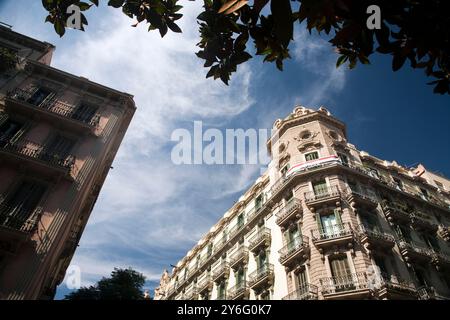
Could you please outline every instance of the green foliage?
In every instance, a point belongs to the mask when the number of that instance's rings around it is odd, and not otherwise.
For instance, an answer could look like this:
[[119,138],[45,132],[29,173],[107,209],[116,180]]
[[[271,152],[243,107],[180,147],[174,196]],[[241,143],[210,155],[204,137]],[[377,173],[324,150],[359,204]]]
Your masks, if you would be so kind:
[[141,300],[144,296],[143,287],[145,283],[145,276],[142,274],[130,268],[126,269],[121,269],[115,268],[112,272],[110,278],[102,278],[96,285],[88,287],[83,287],[65,296],[65,300]]
[[17,54],[13,51],[7,48],[1,47],[0,48],[0,72],[5,72],[9,70],[14,69],[17,65],[19,61]]
[[[338,54],[337,67],[348,63],[350,69],[355,68],[358,63],[370,64],[369,57],[375,53],[392,55],[392,69],[396,71],[402,68],[408,60],[412,68],[424,69],[427,75],[436,79],[428,84],[434,85],[434,93],[450,94],[450,1],[434,0],[250,0],[203,0],[204,9],[197,18],[200,26],[200,36],[198,57],[206,61],[204,66],[210,69],[206,77],[220,78],[224,83],[228,83],[231,74],[237,70],[237,66],[247,61],[252,57],[248,51],[248,47],[269,62],[274,62],[277,68],[282,70],[284,60],[290,57],[289,46],[293,38],[294,23],[298,22],[305,25],[309,32],[315,31],[326,34]],[[177,4],[178,0],[109,0],[108,5],[121,9],[125,14],[139,23],[145,20],[149,25],[149,30],[158,29],[163,37],[169,29],[174,32],[182,32],[174,22],[183,16],[177,12],[182,8]],[[50,13],[46,20],[55,24],[55,29],[60,35],[64,34],[64,9],[69,4],[80,4],[81,1],[43,0],[44,6]],[[371,5],[378,5],[381,9],[381,29],[371,30],[367,28],[367,8]],[[90,2],[98,6],[98,0]],[[84,4],[86,10],[92,6]]]

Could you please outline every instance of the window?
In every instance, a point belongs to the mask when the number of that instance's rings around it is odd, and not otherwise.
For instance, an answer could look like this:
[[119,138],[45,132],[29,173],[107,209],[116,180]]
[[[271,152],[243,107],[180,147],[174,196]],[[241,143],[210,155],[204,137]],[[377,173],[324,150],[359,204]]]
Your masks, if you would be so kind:
[[0,225],[1,225],[20,230],[31,216],[34,212],[46,190],[46,186],[38,182],[32,181],[23,181],[18,187],[12,195],[7,198],[0,208]]
[[208,257],[211,256],[213,249],[213,245],[211,242],[209,245],[208,243],[207,251],[207,255]]
[[337,291],[350,290],[355,288],[351,274],[350,268],[348,263],[347,256],[338,256],[340,257],[335,257],[330,260],[330,267],[336,292]]
[[322,237],[326,238],[331,237],[338,236],[342,230],[342,224],[340,216],[338,210],[335,210],[333,214],[324,215],[316,214],[318,215],[317,219],[319,227],[319,229],[321,232]]
[[64,165],[66,160],[70,154],[72,149],[76,142],[64,136],[57,134],[52,138],[47,146],[46,145],[45,151],[42,156],[45,160],[56,162],[61,165]]
[[265,251],[262,251],[257,257],[256,261],[257,263],[257,270],[265,270],[263,269],[267,267],[267,255]]
[[348,164],[349,164],[347,155],[346,155],[342,153],[338,153],[339,158],[343,165],[348,166]]
[[383,258],[379,256],[374,256],[374,260],[376,265],[379,269],[380,273],[384,276],[388,274],[388,270],[386,266],[385,262]]
[[405,241],[409,243],[412,241],[411,232],[411,231],[408,227],[402,226],[398,226],[397,231],[398,236],[404,240]]
[[284,166],[280,171],[281,174],[284,178],[289,170],[290,166],[290,165],[288,164]]
[[315,195],[323,195],[328,193],[328,191],[327,184],[325,179],[320,179],[322,180],[314,181],[312,184],[313,190]]
[[237,218],[237,223],[239,230],[244,224],[244,214],[242,213],[240,213]]
[[317,151],[313,152],[305,154],[305,159],[306,161],[310,161],[315,160],[319,158],[319,155]]
[[440,247],[436,238],[436,237],[429,235],[423,234],[422,237],[424,241],[430,249],[434,250],[432,251],[440,252]]
[[395,177],[393,177],[393,180],[395,184],[397,189],[403,191],[403,184],[401,180]]
[[55,95],[53,92],[47,89],[42,88],[38,88],[31,96],[31,97],[27,99],[27,102],[36,106],[46,107]]
[[373,214],[369,213],[367,214],[361,215],[361,218],[364,228],[367,230],[380,233],[381,231],[381,227],[378,218]]
[[358,192],[359,190],[357,185],[356,182],[352,181],[349,180],[348,183],[349,187],[351,191]]
[[2,124],[0,120],[0,146],[3,146],[12,140],[16,140],[21,132],[21,130],[23,127],[23,123],[10,119],[6,119]]
[[82,104],[78,106],[78,107],[74,112],[71,117],[76,120],[78,120],[89,124],[94,117],[98,109],[99,108],[91,106],[84,104]]
[[263,195],[259,195],[255,200],[255,207],[256,209],[260,209],[262,205],[263,199]]
[[238,286],[243,284],[245,281],[245,274],[243,269],[241,268],[236,272],[235,277],[236,285]]
[[295,281],[297,285],[298,290],[300,294],[307,294],[308,292],[308,282],[307,278],[306,269],[303,268],[301,271],[296,274],[295,275]]
[[286,232],[285,230],[285,237],[287,245],[289,250],[295,248],[300,241],[300,231],[298,227],[297,226],[293,228],[289,228]]
[[222,300],[226,299],[226,285],[225,280],[222,280],[219,284],[218,282],[217,293],[217,298],[218,300]]

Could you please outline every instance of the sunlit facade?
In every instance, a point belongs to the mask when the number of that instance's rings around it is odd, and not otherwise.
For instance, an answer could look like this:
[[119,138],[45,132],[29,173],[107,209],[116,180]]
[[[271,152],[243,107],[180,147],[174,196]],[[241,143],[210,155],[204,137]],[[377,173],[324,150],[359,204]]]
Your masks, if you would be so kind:
[[421,165],[408,169],[392,161],[384,161],[358,149],[348,141],[345,124],[331,115],[326,109],[313,110],[299,106],[285,119],[278,119],[274,125],[275,132],[267,144],[272,160],[267,170],[223,217],[176,266],[171,272],[165,272],[155,293],[155,299],[183,300],[236,299],[266,300],[343,299],[445,299],[450,297],[450,182],[447,178],[427,170]]

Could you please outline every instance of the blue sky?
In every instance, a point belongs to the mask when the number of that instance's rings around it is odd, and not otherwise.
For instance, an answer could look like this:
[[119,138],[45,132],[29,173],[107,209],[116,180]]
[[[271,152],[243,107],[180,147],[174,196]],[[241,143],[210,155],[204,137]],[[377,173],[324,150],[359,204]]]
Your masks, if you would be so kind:
[[[217,128],[270,128],[277,118],[285,117],[298,104],[316,108],[323,104],[337,117],[347,123],[349,140],[359,148],[381,158],[407,165],[422,163],[428,168],[450,176],[450,97],[433,94],[423,71],[414,71],[407,67],[396,73],[391,71],[390,57],[373,56],[371,66],[362,66],[350,71],[345,68],[335,69],[336,56],[327,42],[298,28],[292,48],[292,59],[286,63],[284,72],[278,72],[274,66],[255,58],[235,74],[229,87],[205,78],[206,71],[195,55],[198,35],[194,18],[199,11],[199,3],[185,2],[185,17],[182,21],[183,35],[170,34],[161,40],[157,32],[147,33],[145,27],[131,28],[132,21],[118,12],[103,5],[87,14],[89,25],[86,33],[70,31],[61,39],[54,33],[51,24],[44,24],[45,14],[40,1],[18,0],[1,0],[0,5],[0,20],[14,26],[14,30],[51,43],[57,47],[54,57],[53,66],[135,95],[138,109],[102,191],[72,263],[82,268],[83,284],[89,284],[110,273],[113,267],[132,267],[147,275],[149,288],[154,287],[164,269],[177,262],[224,213],[259,175],[260,167],[255,165],[190,165],[176,166],[171,163],[170,154],[174,143],[170,141],[171,132],[177,128],[191,129],[193,121],[203,121],[204,125]],[[64,284],[58,290],[59,299],[68,291]]]

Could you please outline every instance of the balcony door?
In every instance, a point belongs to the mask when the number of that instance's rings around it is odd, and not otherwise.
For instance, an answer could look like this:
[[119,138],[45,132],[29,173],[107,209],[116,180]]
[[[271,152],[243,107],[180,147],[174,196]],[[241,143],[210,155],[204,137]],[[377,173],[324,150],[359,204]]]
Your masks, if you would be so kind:
[[66,160],[68,157],[75,144],[73,140],[61,135],[57,134],[51,139],[49,143],[46,147],[43,156],[46,160],[50,161],[54,161],[61,165],[64,165]]
[[306,269],[303,269],[295,275],[295,278],[298,290],[299,297],[300,297],[307,294],[308,292],[308,282],[307,278]]
[[245,280],[245,276],[244,269],[242,267],[238,270],[237,270],[235,278],[236,282],[236,286],[239,287],[240,287],[244,284]]
[[370,213],[365,213],[367,214],[361,215],[361,217],[362,223],[365,230],[371,231],[377,233],[381,233],[381,227],[377,217]]
[[0,206],[0,224],[9,227],[20,230],[31,216],[38,205],[46,190],[45,185],[34,181],[23,181],[12,195],[4,202]]
[[340,256],[330,260],[330,265],[332,276],[332,280],[334,287],[335,291],[337,292],[355,289],[355,284],[353,280],[348,262],[347,256]]
[[218,284],[217,291],[217,296],[218,300],[222,300],[226,299],[226,285],[225,280],[223,280]]
[[27,102],[36,106],[39,106],[44,107],[55,97],[55,93],[47,89],[43,88],[38,88],[27,100]]
[[264,270],[267,266],[268,261],[267,257],[267,253],[264,251],[262,251],[257,257],[257,270],[264,271]]
[[3,121],[4,122],[0,121],[0,147],[4,146],[8,143],[12,143],[16,141],[23,133],[24,123],[14,120],[7,118]]
[[313,190],[315,195],[319,197],[327,194],[328,192],[327,184],[325,179],[321,179],[323,180],[316,181],[312,183]]
[[319,217],[318,216],[319,227],[322,235],[326,238],[339,236],[343,228],[339,213],[336,209],[333,214],[323,215],[318,215]]
[[84,104],[81,104],[75,111],[72,115],[73,119],[87,123],[90,123],[91,121],[94,117],[97,111],[97,108],[95,107]]
[[286,231],[285,235],[288,248],[289,251],[293,250],[300,244],[301,240],[299,229],[298,227],[293,227],[295,228],[291,228]]

